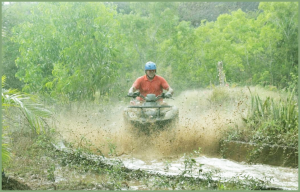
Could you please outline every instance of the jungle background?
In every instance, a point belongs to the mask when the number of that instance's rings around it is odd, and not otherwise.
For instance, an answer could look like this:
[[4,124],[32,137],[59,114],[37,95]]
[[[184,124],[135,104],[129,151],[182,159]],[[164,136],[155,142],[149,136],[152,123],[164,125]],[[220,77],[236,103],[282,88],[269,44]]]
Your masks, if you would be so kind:
[[37,94],[63,102],[83,100],[95,100],[96,92],[102,97],[109,95],[119,98],[126,94],[133,81],[139,76],[143,75],[144,65],[147,61],[154,61],[157,65],[159,75],[163,76],[178,93],[183,90],[197,88],[204,88],[212,84],[219,85],[217,63],[222,60],[226,77],[226,83],[240,85],[254,85],[273,86],[279,89],[287,88],[298,81],[298,2],[292,2],[273,3],[267,2],[241,2],[221,3],[193,2],[189,3],[173,2],[140,3],[136,2],[104,3],[99,2],[83,3],[57,2],[55,3],[12,3],[3,5],[3,23],[2,34],[3,48],[2,75],[6,76],[5,89],[17,89],[26,93]]
[[[31,189],[50,189],[53,185],[57,154],[53,152],[52,145],[60,128],[63,133],[67,123],[78,121],[86,122],[96,116],[101,123],[97,122],[90,127],[91,134],[95,136],[96,124],[106,125],[106,114],[114,115],[120,108],[111,108],[128,102],[127,93],[135,79],[144,74],[144,64],[151,60],[157,64],[157,74],[163,76],[174,90],[179,102],[185,102],[180,114],[188,114],[190,110],[199,106],[210,115],[214,115],[211,110],[215,110],[230,119],[232,114],[229,108],[238,108],[239,118],[242,112],[239,107],[249,110],[243,117],[243,123],[230,124],[231,128],[224,136],[228,139],[241,141],[254,141],[260,143],[259,148],[264,144],[275,144],[298,148],[298,2],[107,2],[22,2],[2,3],[2,64],[1,68],[2,84],[2,159],[4,170],[15,174],[31,183]],[[115,153],[115,144],[110,140],[102,140],[98,130],[97,140],[100,144],[107,143],[106,154]],[[78,131],[71,142],[77,142],[76,148],[82,146],[84,141],[88,142],[89,138],[77,136],[82,130],[82,125],[78,125]],[[114,183],[113,187],[106,185],[100,189],[119,189],[125,178],[121,177],[118,181],[108,181]],[[198,132],[195,128],[195,135],[190,134],[185,142],[195,141],[198,145]],[[79,189],[83,186],[80,180],[79,186],[67,184],[59,189]],[[45,178],[50,182],[38,187],[35,178]],[[119,169],[108,173],[112,178],[121,173]],[[245,189],[243,184],[232,188]],[[220,61],[223,65],[222,71],[217,65]],[[220,73],[225,78],[220,82]],[[248,189],[257,189],[255,184]],[[62,161],[66,161],[66,157],[62,154]],[[203,123],[195,120],[194,125]],[[29,167],[37,167],[28,172]],[[224,185],[214,188],[224,189]],[[196,113],[205,114],[197,109]],[[230,121],[238,120],[235,116]],[[22,170],[19,165],[26,165]],[[260,154],[258,149],[254,155]],[[76,162],[81,160],[73,158]]]

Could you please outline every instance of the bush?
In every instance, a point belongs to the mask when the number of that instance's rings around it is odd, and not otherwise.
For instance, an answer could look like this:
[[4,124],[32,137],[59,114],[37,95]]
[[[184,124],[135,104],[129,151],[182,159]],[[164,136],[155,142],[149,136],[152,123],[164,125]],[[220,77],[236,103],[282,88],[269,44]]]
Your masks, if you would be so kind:
[[209,99],[210,101],[216,104],[221,104],[225,102],[227,102],[231,99],[230,95],[228,91],[228,88],[224,87],[218,87],[214,88],[211,95]]

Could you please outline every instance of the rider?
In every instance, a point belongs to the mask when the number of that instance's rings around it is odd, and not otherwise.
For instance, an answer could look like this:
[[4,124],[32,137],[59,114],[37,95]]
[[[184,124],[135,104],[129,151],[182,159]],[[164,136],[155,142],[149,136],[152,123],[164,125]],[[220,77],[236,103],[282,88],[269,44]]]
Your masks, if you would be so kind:
[[[135,91],[139,89],[140,94],[146,97],[147,94],[154,94],[157,96],[162,94],[163,93],[163,89],[168,91],[165,95],[166,99],[172,97],[173,93],[173,89],[172,89],[164,78],[158,75],[156,75],[156,64],[150,61],[145,64],[145,75],[140,77],[136,79],[132,86],[129,90],[128,95],[132,96]],[[145,100],[140,97],[135,98],[140,101],[142,101]]]

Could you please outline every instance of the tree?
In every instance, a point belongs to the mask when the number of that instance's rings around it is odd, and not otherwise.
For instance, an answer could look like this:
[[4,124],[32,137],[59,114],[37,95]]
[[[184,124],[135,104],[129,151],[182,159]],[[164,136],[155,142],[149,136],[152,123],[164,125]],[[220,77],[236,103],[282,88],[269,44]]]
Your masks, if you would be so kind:
[[118,28],[119,24],[115,17],[116,11],[99,2],[83,3],[60,3],[40,3],[32,10],[31,21],[20,25],[15,28],[15,41],[20,43],[21,56],[16,60],[19,70],[16,76],[26,83],[23,91],[32,92],[37,92],[72,100],[79,100],[87,98],[92,99],[95,92],[100,89],[104,94],[110,91],[110,83],[115,83],[116,73],[119,67],[114,58],[117,53],[115,46],[119,38]]
[[264,11],[257,19],[258,27],[261,27],[261,36],[260,41],[262,42],[267,54],[264,60],[269,66],[269,70],[271,84],[274,84],[282,87],[287,86],[289,81],[291,81],[291,74],[296,75],[298,71],[298,42],[294,40],[298,38],[298,2],[261,2],[258,8]]
[[12,41],[13,32],[12,31],[13,27],[28,20],[28,16],[30,15],[30,10],[35,3],[29,3],[17,2],[15,3],[3,4],[2,7],[2,49],[3,53],[2,64],[3,73],[6,77],[6,83],[3,87],[7,89],[9,88],[22,90],[23,83],[19,79],[15,77],[15,73],[19,70],[15,64],[15,60],[19,55],[19,43]]
[[163,49],[161,45],[176,33],[175,29],[178,23],[177,10],[177,3],[161,2],[150,2],[148,3],[130,3],[131,13],[129,14],[119,14],[118,18],[120,22],[120,26],[122,37],[121,46],[122,44],[122,53],[121,60],[122,64],[121,69],[122,74],[119,78],[126,78],[126,86],[123,80],[123,82],[126,87],[127,91],[135,79],[143,74],[144,66],[147,61],[152,61],[156,63],[158,68],[158,74],[165,75],[167,70],[164,69],[171,64],[165,59],[169,49]]

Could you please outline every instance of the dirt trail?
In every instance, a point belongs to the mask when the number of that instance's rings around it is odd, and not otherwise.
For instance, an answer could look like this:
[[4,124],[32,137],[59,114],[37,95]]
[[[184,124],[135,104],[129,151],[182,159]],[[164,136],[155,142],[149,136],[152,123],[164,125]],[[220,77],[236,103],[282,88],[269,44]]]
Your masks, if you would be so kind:
[[101,112],[95,109],[81,110],[79,113],[74,111],[59,115],[59,123],[58,127],[64,140],[86,146],[90,145],[96,152],[96,148],[100,149],[102,153],[107,154],[111,152],[115,149],[117,154],[130,154],[139,158],[148,159],[162,157],[176,156],[184,153],[188,153],[201,147],[202,153],[212,156],[218,156],[218,151],[219,139],[222,135],[222,131],[230,126],[240,123],[240,116],[241,112],[238,106],[238,100],[233,99],[225,106],[224,104],[212,105],[211,98],[212,90],[199,90],[197,91],[188,91],[184,92],[172,100],[166,101],[170,104],[175,104],[179,109],[179,113],[180,121],[179,125],[175,130],[176,134],[175,139],[170,139],[171,133],[168,131],[164,131],[159,134],[152,137],[141,136],[137,137],[128,130],[128,127],[124,127],[122,113],[123,109],[126,105],[122,104],[107,111]]

